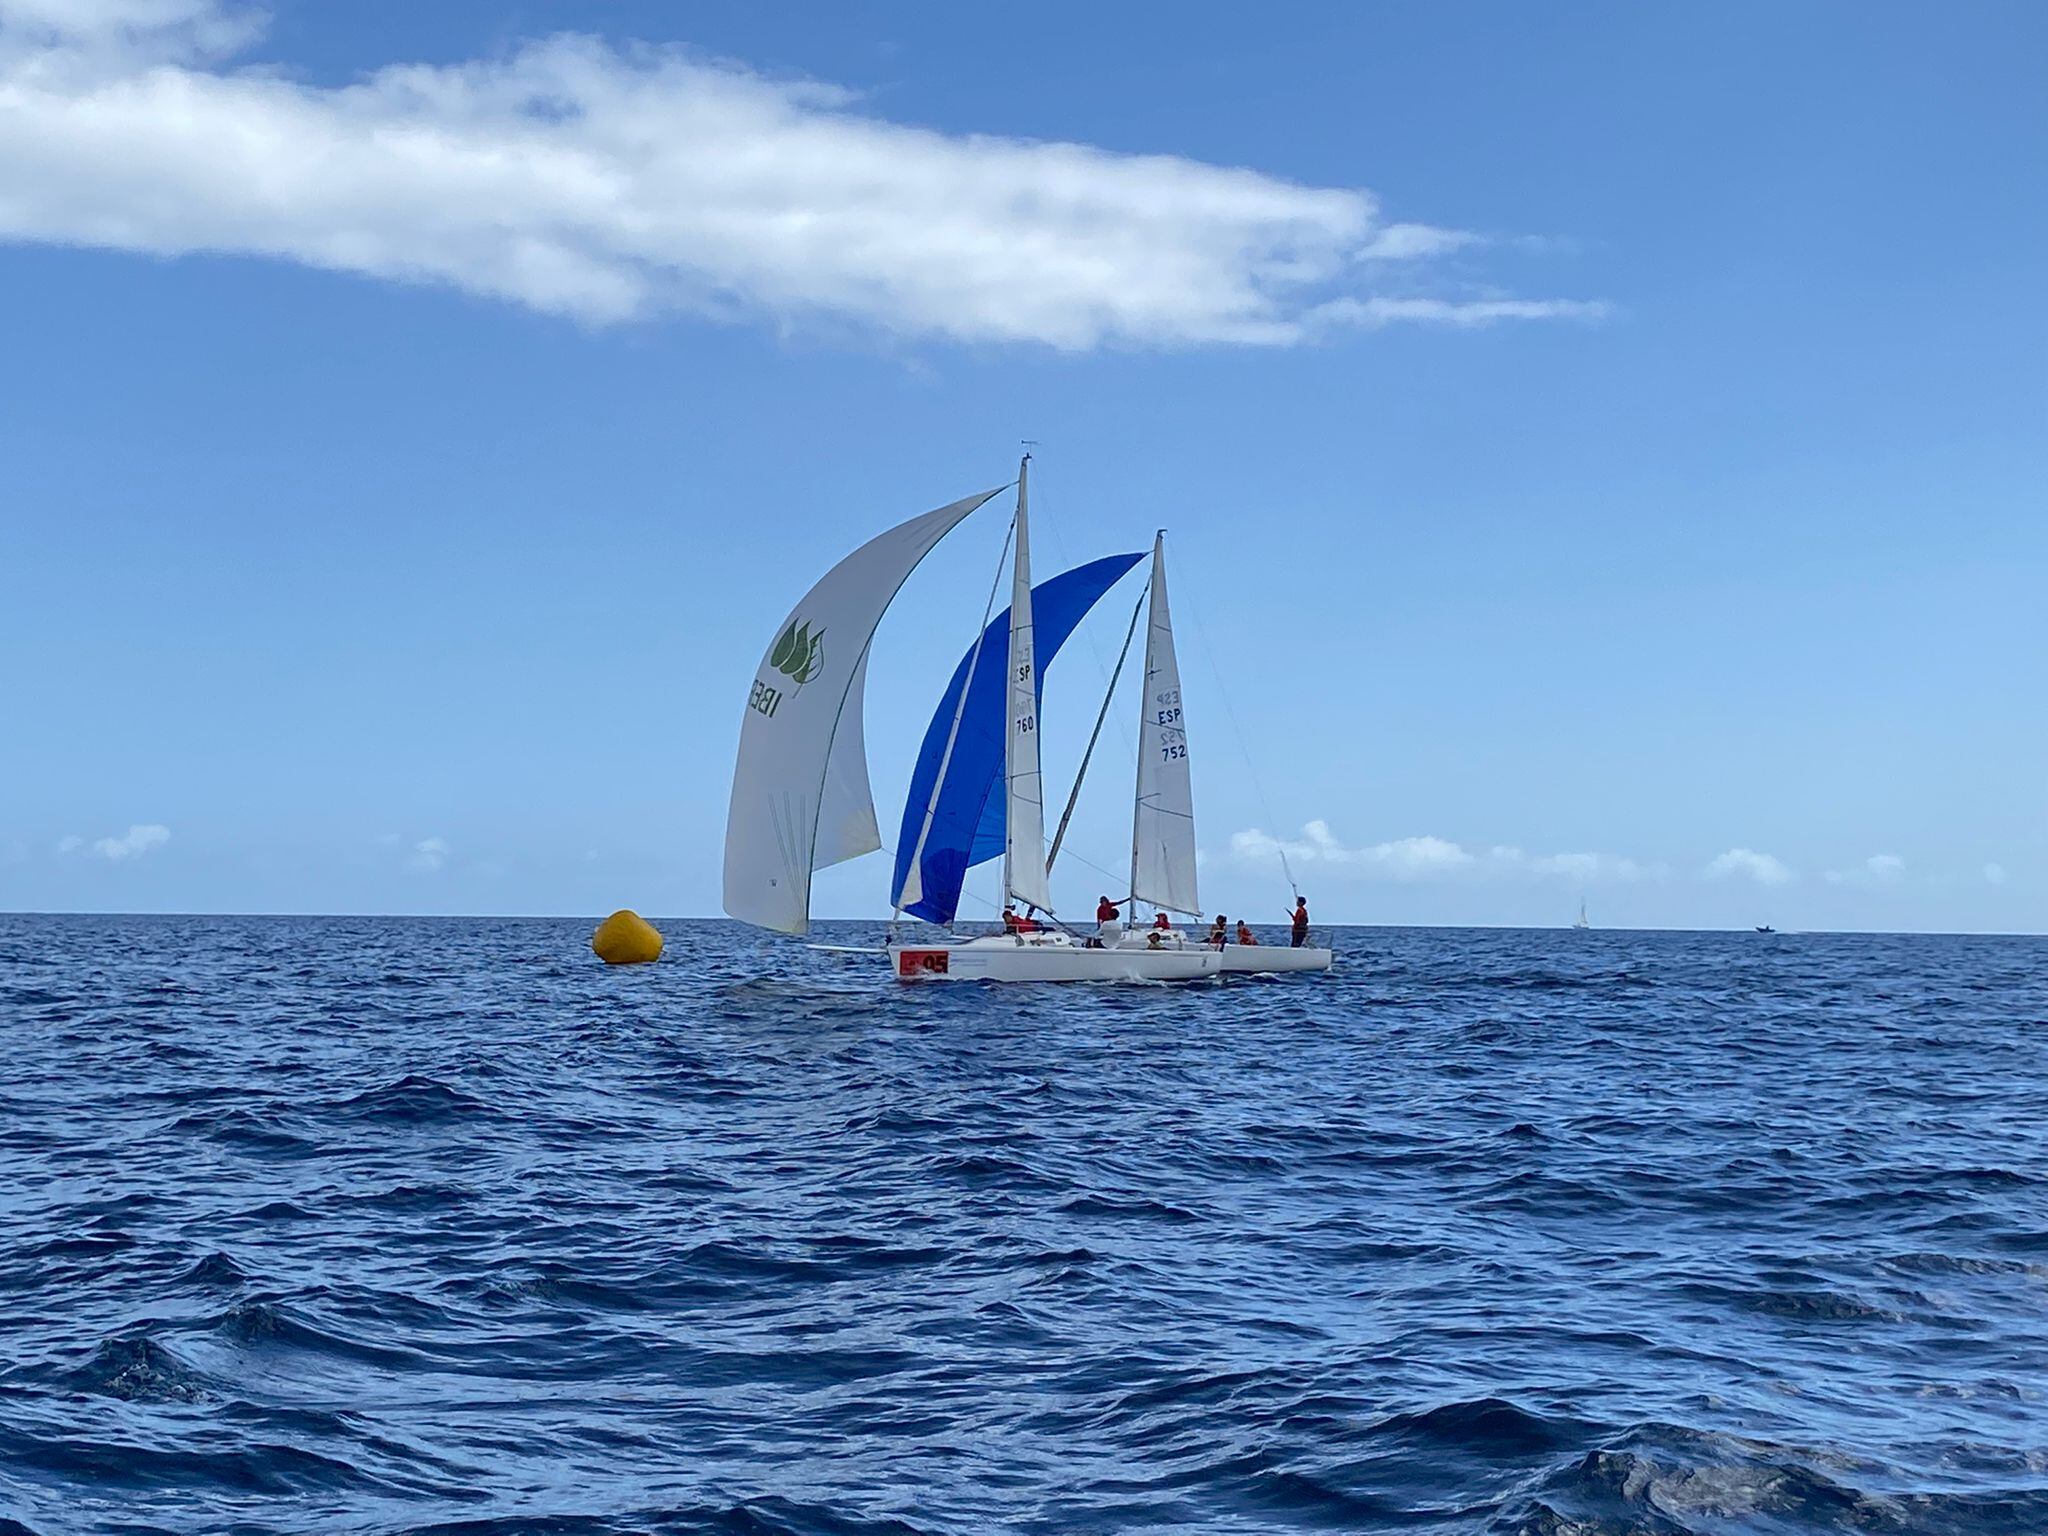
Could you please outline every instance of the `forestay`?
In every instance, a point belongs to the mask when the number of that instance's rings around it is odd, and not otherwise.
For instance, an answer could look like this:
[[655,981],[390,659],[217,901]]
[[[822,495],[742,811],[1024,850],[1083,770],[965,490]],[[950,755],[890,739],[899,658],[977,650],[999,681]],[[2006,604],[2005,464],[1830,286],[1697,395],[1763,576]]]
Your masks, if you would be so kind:
[[[999,614],[961,659],[935,709],[912,774],[896,846],[892,906],[933,923],[951,923],[957,912],[967,869],[1005,851],[1006,796],[994,792],[1003,769],[1009,612]],[[1144,556],[1123,554],[1100,558],[1035,585],[1031,595],[1038,698],[1042,703],[1046,674],[1054,658],[1088,612]]]
[[1196,853],[1189,755],[1163,559],[1163,535],[1155,538],[1149,605],[1144,692],[1140,723],[1133,839],[1131,893],[1134,898],[1174,912],[1197,914],[1202,911],[1196,887]]
[[869,644],[880,619],[908,575],[945,534],[1001,489],[963,499],[883,532],[836,564],[779,624],[752,685],[743,721],[729,810],[723,880],[723,909],[737,919],[793,935],[808,931],[811,873],[881,847],[864,750],[864,684]]

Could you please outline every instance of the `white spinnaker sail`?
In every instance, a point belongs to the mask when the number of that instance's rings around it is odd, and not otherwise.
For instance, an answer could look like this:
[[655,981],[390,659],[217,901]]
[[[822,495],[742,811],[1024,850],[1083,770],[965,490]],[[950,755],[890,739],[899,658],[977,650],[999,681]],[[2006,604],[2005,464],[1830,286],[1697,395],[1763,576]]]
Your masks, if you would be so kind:
[[1192,788],[1179,673],[1173,637],[1163,559],[1163,535],[1155,538],[1150,592],[1143,703],[1140,723],[1133,840],[1131,893],[1134,898],[1171,911],[1194,914],[1202,911],[1197,891]]
[[875,629],[903,581],[943,536],[994,494],[991,489],[918,517],[876,536],[829,570],[779,625],[752,684],[735,766],[724,859],[723,906],[729,916],[791,935],[808,931],[811,872],[881,847],[866,763],[862,722],[867,651]]
[[1015,557],[1009,645],[1008,698],[1008,737],[1006,755],[1006,896],[1045,911],[1051,910],[1045,855],[1042,777],[1039,746],[1027,503],[1028,457],[1020,471],[1015,532]]

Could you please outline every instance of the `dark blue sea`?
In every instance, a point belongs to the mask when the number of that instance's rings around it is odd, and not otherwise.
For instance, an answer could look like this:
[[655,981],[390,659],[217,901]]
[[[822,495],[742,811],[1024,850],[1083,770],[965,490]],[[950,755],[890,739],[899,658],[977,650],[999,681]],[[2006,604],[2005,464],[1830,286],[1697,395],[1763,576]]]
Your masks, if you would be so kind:
[[660,965],[607,971],[588,953],[589,921],[0,917],[0,1532],[921,1534],[1006,1532],[1985,1533],[2048,1531],[2048,940],[1544,931],[1340,930],[1335,974],[1171,989],[900,987],[880,972],[719,923],[673,923]]

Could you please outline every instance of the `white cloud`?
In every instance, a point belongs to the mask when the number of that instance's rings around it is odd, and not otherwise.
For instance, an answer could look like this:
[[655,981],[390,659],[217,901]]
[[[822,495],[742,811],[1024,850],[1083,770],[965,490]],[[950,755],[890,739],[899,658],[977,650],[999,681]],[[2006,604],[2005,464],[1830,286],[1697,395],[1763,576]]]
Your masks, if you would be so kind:
[[1796,877],[1791,869],[1775,857],[1745,848],[1736,848],[1723,853],[1709,863],[1705,873],[1711,878],[1745,877],[1761,885],[1775,886],[1792,882]]
[[431,836],[417,842],[407,860],[408,865],[413,869],[429,873],[438,871],[444,866],[450,851],[448,844],[441,837]]
[[1574,852],[1532,856],[1514,847],[1497,847],[1490,851],[1494,860],[1507,867],[1525,869],[1532,874],[1582,885],[1593,884],[1630,883],[1665,878],[1669,872],[1663,865],[1647,865],[1630,858],[1589,852]]
[[2007,872],[2003,866],[1996,862],[1987,862],[1982,869],[1983,878],[1989,883],[1995,885],[2003,885],[2007,879]]
[[1319,819],[1305,824],[1298,839],[1281,839],[1258,828],[1233,833],[1230,845],[1232,856],[1242,861],[1272,860],[1284,852],[1290,862],[1356,869],[1364,873],[1399,880],[1417,880],[1457,874],[1503,877],[1556,879],[1575,884],[1626,882],[1662,878],[1668,871],[1630,859],[1592,853],[1573,853],[1533,856],[1516,847],[1501,845],[1477,854],[1452,841],[1424,834],[1360,847],[1342,844],[1332,833],[1327,823]]
[[[1415,323],[1470,327],[1505,321],[1598,317],[1599,304],[1472,292],[1428,263],[1481,242],[1464,232],[1385,220],[1366,190],[1305,186],[1250,170],[1072,144],[946,133],[882,120],[837,86],[781,79],[672,48],[622,47],[565,35],[464,64],[389,66],[345,87],[322,87],[223,60],[259,35],[247,12],[210,0],[0,0],[0,238],[158,253],[233,252],[387,279],[441,284],[598,324],[676,313],[860,326],[895,335],[1083,349],[1099,345],[1292,344],[1337,327]],[[1391,264],[1404,275],[1398,296],[1370,291]]]
[[263,18],[259,11],[221,4],[221,0],[0,0],[0,22],[18,43],[47,47],[58,43],[102,55],[117,53],[146,57],[197,58],[220,57],[246,46],[262,34]]
[[[137,824],[130,826],[123,835],[99,838],[89,846],[92,855],[116,862],[139,857],[167,843],[171,835],[169,828],[160,824]],[[83,846],[83,839],[67,837],[59,843],[59,852],[74,852]]]
[[1344,297],[1323,303],[1310,312],[1310,319],[1325,324],[1343,324],[1375,329],[1399,322],[1426,322],[1471,329],[1507,320],[1570,319],[1595,321],[1608,315],[1610,307],[1600,302],[1561,300],[1473,299],[1458,300],[1435,297],[1398,297],[1376,296],[1363,299]]
[[1433,836],[1414,836],[1362,847],[1349,847],[1338,843],[1324,820],[1308,821],[1299,839],[1279,839],[1257,828],[1236,832],[1231,839],[1232,855],[1245,861],[1272,858],[1283,852],[1291,861],[1352,866],[1398,879],[1416,879],[1450,872],[1473,864],[1473,856],[1456,844]]
[[1398,223],[1383,226],[1357,253],[1364,260],[1411,260],[1446,254],[1481,243],[1480,237],[1472,233],[1412,223]]
[[1891,887],[1901,883],[1905,875],[1905,861],[1896,855],[1880,854],[1872,856],[1851,869],[1825,872],[1824,879],[1829,883],[1868,887]]

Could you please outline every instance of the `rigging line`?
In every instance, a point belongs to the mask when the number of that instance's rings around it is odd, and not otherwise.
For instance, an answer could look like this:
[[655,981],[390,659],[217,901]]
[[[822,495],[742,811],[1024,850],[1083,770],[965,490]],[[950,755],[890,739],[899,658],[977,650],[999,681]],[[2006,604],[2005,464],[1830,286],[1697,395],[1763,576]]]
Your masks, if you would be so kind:
[[[1293,877],[1283,840],[1279,836],[1277,823],[1233,707],[1202,618],[1201,604],[1188,602],[1184,595],[1183,608],[1191,613],[1223,707],[1242,755],[1268,825],[1274,826],[1273,841],[1292,894],[1299,896],[1299,887]],[[1182,592],[1188,593],[1188,585],[1183,575]]]
[[[913,846],[911,858],[906,866],[905,880],[918,867],[933,821],[958,734],[967,698],[978,664],[993,611],[993,606],[1016,527],[1016,516],[1013,512],[992,583],[982,623],[976,634],[968,665],[917,839]],[[892,902],[892,925],[899,920],[902,908]],[[900,887],[893,895],[901,897]]]
[[1137,623],[1149,595],[1150,583],[1149,577],[1137,599],[1114,671],[1110,675],[1103,702],[1082,758],[1065,807],[1053,839],[1047,861],[1048,876],[1060,850],[1097,742],[1114,696],[1114,691],[1129,654]]
[[[1077,853],[1072,853],[1071,857],[1073,861],[1083,865],[1113,882],[1121,880],[1124,876],[1108,870]],[[1110,889],[1116,889],[1114,883]]]
[[[1075,564],[1067,550],[1060,532],[1059,522],[1041,511],[1038,516],[1051,537],[1056,555],[1063,567],[1071,569]],[[1084,620],[1080,632],[1090,652],[1100,678],[1107,679],[1110,674],[1103,661],[1102,654],[1093,629]],[[1136,749],[1126,724],[1120,716],[1118,722],[1120,737],[1134,755]]]

